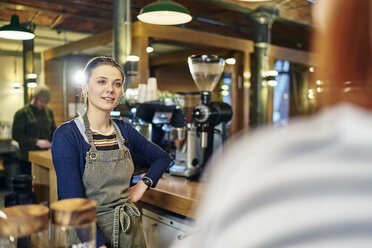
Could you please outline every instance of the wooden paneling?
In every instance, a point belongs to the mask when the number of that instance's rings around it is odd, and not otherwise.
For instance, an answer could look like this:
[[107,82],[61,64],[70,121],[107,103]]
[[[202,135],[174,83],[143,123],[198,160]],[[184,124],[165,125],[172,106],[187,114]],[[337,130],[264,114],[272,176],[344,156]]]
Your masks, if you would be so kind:
[[[83,69],[90,56],[84,56],[70,55],[59,59],[53,60],[48,60],[44,62],[44,68],[45,84],[49,86],[51,90],[51,100],[47,107],[52,109],[57,127],[63,123],[67,121],[72,119],[74,113],[69,113],[69,104],[75,104],[75,95],[78,94],[80,95],[81,90],[81,86],[77,84],[74,77],[77,71]],[[64,89],[63,84],[65,80],[66,84],[66,113],[65,115],[64,100]],[[64,72],[64,63],[66,63],[66,72]],[[78,97],[78,102],[80,102],[80,97]]]
[[57,127],[66,120],[64,120],[63,97],[64,99],[63,90],[63,60],[48,60],[50,61],[45,61],[44,66],[44,75],[45,79],[44,80],[45,84],[49,86],[51,90],[51,99],[48,105],[48,107],[52,109],[54,116]]
[[131,78],[130,88],[134,88],[138,87],[138,84],[147,84],[147,80],[149,76],[149,57],[146,51],[146,47],[148,46],[148,37],[141,36],[139,37],[134,36],[132,39],[132,54],[137,56],[141,59],[138,63],[138,75]]
[[157,78],[159,90],[164,91],[168,91],[174,93],[181,91],[182,92],[199,91],[195,84],[188,69],[187,64],[183,65],[161,66],[154,69],[154,76]]
[[307,52],[299,50],[292,49],[271,45],[269,48],[269,56],[279,60],[284,60],[305,65],[309,65],[316,66],[311,63],[314,63],[314,56],[316,56],[312,53]]
[[251,59],[251,53],[246,51],[244,52],[243,61],[244,61],[243,68],[243,95],[243,99],[238,99],[243,102],[243,127],[245,128],[249,128],[250,116],[250,101],[251,95],[250,97],[251,81],[250,83],[251,77],[251,62],[250,57]]
[[245,109],[244,106],[244,101],[241,100],[245,98],[244,97],[243,81],[244,59],[244,53],[240,52],[233,52],[231,57],[235,58],[236,62],[235,66],[229,65],[225,66],[225,72],[227,71],[231,73],[231,87],[230,91],[231,95],[231,105],[233,112],[230,129],[231,134],[235,133],[244,128],[244,123],[244,117],[243,119]]

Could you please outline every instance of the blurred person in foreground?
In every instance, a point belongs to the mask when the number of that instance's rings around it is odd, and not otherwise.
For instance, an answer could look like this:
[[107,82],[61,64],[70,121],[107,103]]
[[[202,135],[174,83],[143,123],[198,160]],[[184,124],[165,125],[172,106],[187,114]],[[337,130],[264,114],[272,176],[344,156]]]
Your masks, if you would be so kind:
[[[249,133],[242,138],[231,143],[218,163],[210,165],[210,179],[197,218],[198,224],[195,232],[173,247],[245,247],[249,248],[292,247],[338,247],[372,247],[372,105],[372,1],[360,0],[317,0],[314,11],[317,31],[314,42],[321,71],[319,77],[329,80],[329,88],[324,108],[315,116],[293,121],[288,127],[278,130],[266,128]],[[346,82],[352,82],[353,88],[344,88],[351,84]]]
[[12,128],[12,138],[19,143],[19,148],[17,155],[20,161],[21,174],[31,175],[31,164],[28,159],[28,155],[29,151],[46,149],[51,148],[51,144],[53,133],[56,127],[52,110],[46,107],[51,98],[50,89],[46,86],[38,86],[34,92],[31,102],[15,113]]

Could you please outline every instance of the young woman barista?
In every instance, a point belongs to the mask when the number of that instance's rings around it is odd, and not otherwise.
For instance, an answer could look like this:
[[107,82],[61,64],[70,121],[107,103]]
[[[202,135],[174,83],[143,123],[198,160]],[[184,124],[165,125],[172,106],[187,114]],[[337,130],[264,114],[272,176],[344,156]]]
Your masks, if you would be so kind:
[[[155,187],[159,179],[169,164],[170,159],[166,152],[153,143],[149,141],[128,124],[121,121],[110,119],[110,112],[118,103],[123,92],[124,74],[119,64],[109,57],[95,57],[88,62],[85,68],[86,81],[82,88],[83,95],[86,96],[87,110],[84,115],[61,125],[54,133],[52,145],[52,157],[57,176],[58,195],[59,199],[79,197],[85,197],[96,200],[98,205],[97,214],[98,219],[97,240],[97,247],[146,247],[145,243],[138,210],[133,203],[137,202],[149,187]],[[150,161],[151,165],[145,176],[134,186],[130,188],[130,182],[134,168],[131,156],[132,153],[137,153]]]

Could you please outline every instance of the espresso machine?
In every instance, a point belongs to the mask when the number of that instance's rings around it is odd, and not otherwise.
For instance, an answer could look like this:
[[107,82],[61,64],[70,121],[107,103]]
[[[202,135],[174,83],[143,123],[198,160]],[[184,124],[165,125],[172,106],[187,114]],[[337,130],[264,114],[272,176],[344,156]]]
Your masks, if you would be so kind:
[[173,164],[169,170],[171,175],[180,176],[190,178],[200,173],[201,166],[203,158],[202,157],[202,151],[200,145],[200,140],[197,134],[197,127],[193,120],[192,114],[194,107],[200,104],[200,92],[176,92],[180,96],[178,101],[180,106],[183,110],[186,126],[181,128],[174,127],[171,131],[171,138],[173,141],[176,148],[175,158]]
[[[184,108],[184,112],[186,121],[186,145],[180,147],[180,151],[176,153],[176,164],[170,168],[170,174],[192,178],[196,177],[201,173],[202,169],[212,154],[215,146],[215,136],[224,137],[224,129],[225,123],[231,119],[232,115],[232,110],[231,106],[223,102],[215,102],[211,101],[212,97],[212,92],[216,86],[223,71],[224,67],[224,58],[213,55],[193,55],[188,58],[189,68],[193,78],[200,92],[194,94],[194,104],[188,104],[188,108]],[[186,158],[182,159],[182,154],[186,154]],[[219,125],[219,129],[215,128]],[[218,141],[222,143],[224,141]],[[177,159],[177,154],[179,155]]]

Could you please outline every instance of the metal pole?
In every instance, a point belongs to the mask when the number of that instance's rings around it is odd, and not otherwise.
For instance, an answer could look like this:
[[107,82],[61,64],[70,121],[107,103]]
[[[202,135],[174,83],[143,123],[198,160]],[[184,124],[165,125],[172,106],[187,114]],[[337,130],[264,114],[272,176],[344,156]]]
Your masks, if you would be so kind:
[[[114,0],[114,4],[113,35],[113,42],[114,48],[113,52],[114,52],[113,56],[118,63],[124,68],[128,60],[128,57],[131,53],[132,46],[131,29],[131,0]],[[126,82],[125,86],[126,88],[130,87],[130,78],[128,74],[127,74],[125,70],[126,76]]]
[[[28,98],[28,83],[29,81],[27,77],[28,74],[34,73],[34,41],[33,39],[31,40],[23,40],[23,75],[24,83],[23,81],[24,91],[24,105],[28,104],[29,99]],[[33,23],[29,23],[29,28],[32,32],[33,31],[34,27]]]
[[254,62],[252,65],[252,75],[251,79],[252,85],[252,99],[251,110],[252,126],[254,127],[258,126],[267,122],[267,111],[268,93],[267,86],[263,85],[265,75],[264,74],[268,69],[268,50],[270,42],[270,38],[271,26],[275,18],[278,14],[278,10],[264,7],[259,7],[251,14],[251,18],[253,25],[253,39],[255,43],[254,48],[254,56],[253,54]]

